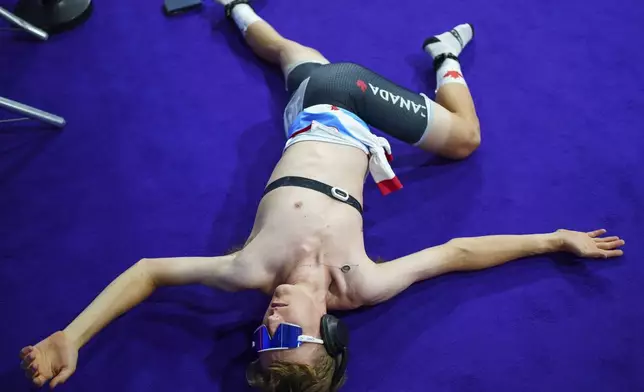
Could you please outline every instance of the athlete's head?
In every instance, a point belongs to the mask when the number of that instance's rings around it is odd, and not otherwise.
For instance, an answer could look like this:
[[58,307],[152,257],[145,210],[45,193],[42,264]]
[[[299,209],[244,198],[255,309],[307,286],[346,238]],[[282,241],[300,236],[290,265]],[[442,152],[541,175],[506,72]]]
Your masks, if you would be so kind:
[[265,344],[262,340],[272,347],[278,343],[269,340],[277,338],[283,346],[289,346],[294,348],[255,347],[259,350],[259,359],[250,365],[247,372],[249,384],[264,391],[304,391],[309,392],[328,391],[331,386],[336,365],[335,361],[326,351],[321,339],[321,321],[326,312],[326,304],[316,300],[313,294],[306,287],[298,285],[280,285],[276,289],[261,325],[255,333],[254,340],[255,345]]
[[263,364],[261,360],[256,361],[250,364],[247,370],[247,378],[249,385],[262,391],[267,392],[289,392],[293,391],[304,392],[328,392],[331,386],[335,370],[335,360],[326,353],[323,346],[315,349],[308,359],[306,363],[290,361],[291,360],[275,358]]

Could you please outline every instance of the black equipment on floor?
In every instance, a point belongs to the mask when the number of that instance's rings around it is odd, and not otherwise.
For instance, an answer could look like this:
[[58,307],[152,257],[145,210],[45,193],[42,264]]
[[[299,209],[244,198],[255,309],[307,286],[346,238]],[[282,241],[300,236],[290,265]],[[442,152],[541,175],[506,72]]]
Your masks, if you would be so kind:
[[201,0],[165,0],[163,9],[165,14],[168,16],[172,16],[184,13],[190,11],[197,10],[201,9],[203,5]]
[[50,33],[57,33],[71,29],[85,22],[90,16],[92,12],[93,6],[92,0],[19,0],[14,11],[15,15],[24,20]]

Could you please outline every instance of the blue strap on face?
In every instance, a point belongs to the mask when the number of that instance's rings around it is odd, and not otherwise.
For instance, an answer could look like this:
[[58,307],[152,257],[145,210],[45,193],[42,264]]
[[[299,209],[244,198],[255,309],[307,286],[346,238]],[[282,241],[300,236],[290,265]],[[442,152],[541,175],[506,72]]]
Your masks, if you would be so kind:
[[292,349],[297,348],[303,343],[310,343],[323,344],[323,340],[303,334],[302,326],[288,323],[281,323],[278,327],[273,337],[271,337],[267,327],[264,325],[259,326],[254,332],[253,337],[252,346],[258,353],[267,351]]

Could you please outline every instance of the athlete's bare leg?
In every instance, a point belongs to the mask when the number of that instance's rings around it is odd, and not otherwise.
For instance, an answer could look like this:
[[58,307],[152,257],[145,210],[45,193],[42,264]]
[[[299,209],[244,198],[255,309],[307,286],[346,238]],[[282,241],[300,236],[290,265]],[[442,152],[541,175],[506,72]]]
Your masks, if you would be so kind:
[[479,121],[475,111],[473,101],[468,88],[462,85],[451,84],[444,86],[438,90],[436,98],[438,104],[432,106],[433,114],[432,122],[428,137],[418,146],[426,150],[451,159],[465,159],[479,147],[481,140]]
[[298,64],[306,62],[317,62],[325,64],[329,61],[315,49],[304,46],[294,41],[285,38],[278,33],[271,25],[264,21],[260,20],[250,25],[246,31],[245,38],[246,41],[256,55],[265,60],[271,63],[280,65],[285,75]]
[[[285,77],[296,65],[307,62],[315,62],[325,64],[330,62],[316,50],[302,45],[294,41],[285,38],[281,35],[268,23],[259,17],[250,6],[243,4],[235,4],[231,10],[231,15],[236,24],[244,36],[247,43],[256,55],[269,62],[280,66]],[[228,4],[235,3],[233,0],[216,0],[221,4],[229,8]]]
[[[432,102],[432,121],[428,135],[418,146],[423,149],[451,159],[462,159],[468,157],[479,147],[481,139],[479,124],[471,94],[467,85],[456,83],[446,83],[439,88],[436,95],[437,104]],[[325,64],[329,61],[316,50],[283,37],[269,24],[263,20],[259,20],[248,26],[245,35],[246,42],[259,57],[269,62],[280,65],[285,76],[297,65],[304,62],[319,62]]]
[[[448,158],[457,159],[465,158],[478,148],[480,141],[479,124],[472,98],[460,72],[457,60],[449,59],[438,70],[441,76],[445,71],[452,72],[456,70],[460,81],[439,76],[439,87],[437,93],[437,103],[429,101],[431,117],[426,136],[417,145],[423,149]],[[256,55],[269,62],[280,66],[286,79],[291,70],[301,63],[312,62],[328,64],[328,60],[316,50],[293,41],[282,36],[268,23],[262,19],[246,4],[240,4],[233,8],[232,16],[235,22],[244,35],[246,42]],[[444,42],[428,45],[434,52],[458,54],[471,38],[471,34],[461,47],[455,48],[453,42],[443,34],[439,36]],[[224,5],[229,4],[233,0],[216,0]],[[464,30],[463,35],[468,34]]]
[[[468,86],[464,81],[458,61],[453,57],[446,57],[437,70],[437,78],[438,88],[436,96],[437,104],[432,103],[432,120],[427,137],[420,143],[419,147],[446,157],[456,159],[461,159],[468,156],[477,149],[481,141],[479,122]],[[473,37],[473,31],[471,25],[458,25],[453,31],[442,34],[426,42],[425,50],[434,58],[447,54],[459,55],[461,51]]]

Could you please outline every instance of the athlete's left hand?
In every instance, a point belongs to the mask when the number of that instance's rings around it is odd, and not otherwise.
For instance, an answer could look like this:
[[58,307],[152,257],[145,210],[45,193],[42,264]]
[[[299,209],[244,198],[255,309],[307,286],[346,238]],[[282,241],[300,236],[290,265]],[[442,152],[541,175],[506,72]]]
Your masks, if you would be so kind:
[[580,232],[561,229],[555,233],[562,241],[563,250],[574,254],[579,257],[590,258],[601,258],[605,259],[622,256],[624,252],[620,249],[626,242],[617,236],[601,237],[608,232],[604,229],[597,230],[590,232]]

